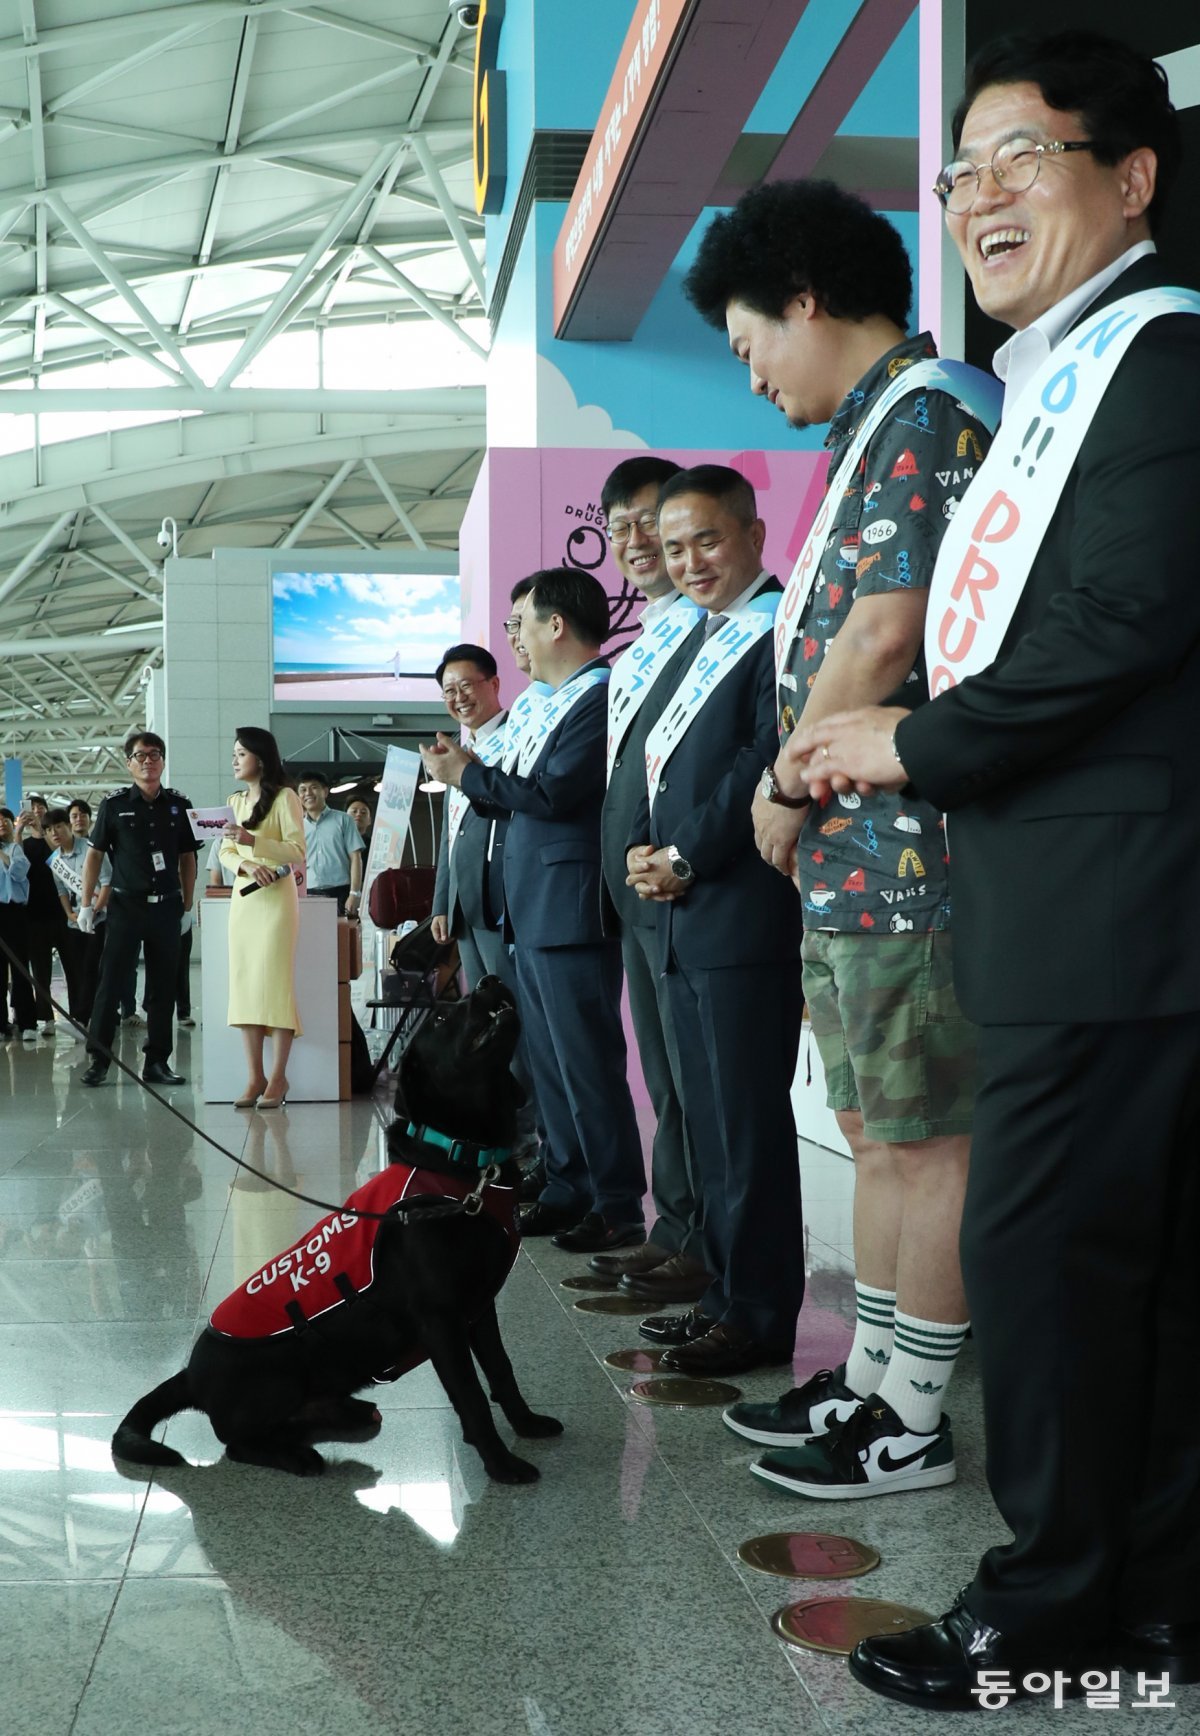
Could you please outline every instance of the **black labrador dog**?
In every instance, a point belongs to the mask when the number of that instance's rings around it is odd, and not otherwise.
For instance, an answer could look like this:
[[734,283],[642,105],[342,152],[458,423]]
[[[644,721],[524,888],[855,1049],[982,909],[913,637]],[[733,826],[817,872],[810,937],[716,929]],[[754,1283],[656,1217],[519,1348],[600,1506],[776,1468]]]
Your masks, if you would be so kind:
[[[396,1102],[399,1118],[389,1130],[390,1168],[353,1193],[342,1211],[331,1214],[219,1305],[194,1347],[187,1367],[137,1402],[120,1424],[111,1442],[115,1458],[142,1465],[182,1465],[181,1454],[151,1437],[156,1425],[186,1408],[206,1413],[229,1458],[311,1476],[325,1467],[310,1437],[379,1427],[380,1414],[373,1404],[352,1395],[430,1359],[460,1419],[465,1440],[477,1449],[490,1477],[506,1483],[533,1482],[540,1472],[503,1444],[475,1367],[477,1358],[494,1399],[519,1437],[561,1434],[561,1422],[532,1412],[519,1390],[498,1326],[494,1303],[517,1254],[518,1169],[510,1157],[521,1090],[509,1071],[520,1025],[512,996],[498,979],[486,976],[464,1001],[435,1004],[402,1056]],[[378,1220],[357,1216],[353,1209],[384,1215]]]

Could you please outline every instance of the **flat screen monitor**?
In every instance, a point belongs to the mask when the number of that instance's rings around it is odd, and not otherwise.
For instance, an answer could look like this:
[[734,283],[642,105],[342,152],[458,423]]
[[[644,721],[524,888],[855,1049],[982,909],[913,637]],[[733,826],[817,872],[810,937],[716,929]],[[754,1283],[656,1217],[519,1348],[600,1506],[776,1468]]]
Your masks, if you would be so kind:
[[445,648],[461,639],[460,581],[457,573],[323,570],[298,562],[289,570],[273,564],[272,587],[273,700],[278,706],[319,704],[335,711],[365,704],[381,710],[404,701],[435,702],[438,696],[433,673]]

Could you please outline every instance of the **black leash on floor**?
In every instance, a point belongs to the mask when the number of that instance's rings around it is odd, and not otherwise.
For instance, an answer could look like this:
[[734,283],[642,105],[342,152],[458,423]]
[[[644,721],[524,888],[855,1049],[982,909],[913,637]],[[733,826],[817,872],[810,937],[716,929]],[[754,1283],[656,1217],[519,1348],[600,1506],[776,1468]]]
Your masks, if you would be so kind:
[[[322,1200],[290,1187],[256,1168],[232,1152],[181,1112],[104,1044],[92,1038],[74,1018],[54,998],[49,989],[38,983],[29,970],[1,937],[0,949],[36,994],[41,993],[72,1028],[82,1033],[87,1042],[89,1053],[98,1053],[115,1065],[173,1116],[221,1154],[247,1173],[298,1200],[317,1207],[324,1213],[346,1213],[369,1221],[395,1221],[397,1216],[414,1215],[420,1211],[428,1213],[431,1208],[399,1201],[390,1211],[380,1213]],[[480,1199],[486,1176],[481,1176],[477,1187],[468,1199]],[[478,1203],[470,1210],[478,1211]],[[456,1209],[466,1209],[465,1203]]]

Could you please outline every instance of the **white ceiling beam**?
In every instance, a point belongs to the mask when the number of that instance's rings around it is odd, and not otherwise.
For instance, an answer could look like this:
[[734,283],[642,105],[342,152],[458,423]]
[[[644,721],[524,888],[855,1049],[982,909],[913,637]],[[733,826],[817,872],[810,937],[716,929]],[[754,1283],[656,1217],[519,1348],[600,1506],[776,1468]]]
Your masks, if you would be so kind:
[[161,620],[108,629],[98,633],[0,640],[0,657],[51,655],[68,652],[104,652],[123,655],[127,647],[134,644],[150,647],[162,644],[163,626]]
[[381,44],[396,51],[408,53],[425,64],[430,60],[433,50],[431,44],[355,19],[332,13],[321,7],[296,5],[293,0],[289,8],[295,15],[336,30],[347,32]]
[[[222,148],[225,157],[233,155],[238,143],[257,40],[258,24],[256,19],[248,18],[243,23]],[[228,175],[227,167],[221,166],[216,171],[196,255],[197,266],[207,266],[212,256]],[[181,339],[191,325],[191,303],[200,278],[198,273],[189,280],[177,327]]]
[[355,412],[388,417],[451,414],[470,416],[482,415],[484,387],[441,387],[387,390],[331,390],[278,388],[158,387],[148,385],[128,388],[0,388],[0,414],[48,414],[83,411],[222,412]]
[[0,602],[4,601],[21,583],[35,567],[49,549],[57,542],[74,516],[73,512],[68,511],[61,514],[0,584]]
[[56,116],[115,80],[125,76],[211,27],[210,20],[194,22],[157,39],[134,53],[109,63],[81,83],[71,87],[46,105],[45,113],[48,119]]
[[418,549],[423,551],[428,546],[424,537],[417,528],[410,515],[398,499],[382,472],[372,458],[365,458],[364,467],[375,483],[382,497],[398,522]]
[[145,600],[157,604],[162,604],[162,591],[152,591],[144,587],[103,560],[88,549],[78,548],[74,552],[77,559],[81,559],[113,581],[126,587]]
[[[141,34],[163,27],[178,27],[180,16],[179,0],[172,4],[144,9],[45,30],[34,43],[18,36],[0,39],[0,62],[40,58],[52,53],[94,45],[105,48],[122,35]],[[188,22],[208,28],[255,13],[282,12],[306,12],[308,8],[295,0],[187,0]]]
[[159,566],[144,554],[127,532],[97,503],[92,502],[89,507],[92,514],[128,552],[138,564],[152,577],[157,579],[161,576]]
[[469,333],[465,332],[452,316],[375,248],[368,245],[362,251],[375,262],[388,278],[404,291],[421,309],[451,332],[466,347],[483,360],[487,360],[488,352]]
[[77,114],[61,113],[46,122],[48,129],[102,135],[150,145],[162,151],[176,150],[182,145],[197,150],[212,150],[212,140],[201,136],[141,127],[103,117],[90,117]]
[[179,374],[152,347],[140,345],[116,328],[100,320],[75,303],[53,291],[43,296],[43,304],[57,308],[70,322],[79,324],[132,358],[151,364],[173,381],[179,380]]
[[252,147],[275,135],[288,126],[298,125],[332,109],[343,106],[373,91],[412,75],[413,67],[411,60],[406,60],[401,66],[386,69],[371,78],[357,82],[255,130],[247,135],[244,144]]
[[317,495],[276,546],[280,548],[293,547],[304,531],[335,493],[355,467],[356,460],[348,458],[324,484]]
[[377,153],[368,168],[328,220],[238,351],[220,378],[218,387],[227,388],[244,370],[267,342],[296,290],[357,210],[385,169],[396,147],[390,143]]
[[320,516],[335,524],[347,536],[360,547],[371,552],[377,552],[380,546],[378,541],[369,539],[361,533],[346,519],[329,505],[325,505],[321,510]]
[[54,192],[47,192],[46,199],[60,221],[80,247],[159,344],[161,350],[175,362],[181,376],[194,387],[201,387],[201,382],[173,339],[154,317],[122,274],[78,221],[66,202]]
[[482,268],[466,233],[434,157],[425,138],[418,132],[413,135],[411,143],[449,228],[478,291],[481,302],[486,303],[486,289]]

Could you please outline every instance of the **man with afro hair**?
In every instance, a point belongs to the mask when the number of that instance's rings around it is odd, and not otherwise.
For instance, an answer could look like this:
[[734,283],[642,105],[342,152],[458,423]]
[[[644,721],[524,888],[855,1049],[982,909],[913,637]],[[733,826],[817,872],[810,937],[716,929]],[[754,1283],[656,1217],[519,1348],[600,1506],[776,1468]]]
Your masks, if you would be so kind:
[[804,1497],[845,1498],[944,1484],[955,1477],[952,1435],[941,1402],[968,1326],[957,1249],[973,1104],[976,1033],[957,1008],[951,979],[949,891],[942,818],[934,806],[893,794],[831,796],[814,808],[786,743],[799,722],[917,688],[924,678],[922,647],[928,589],[945,525],[990,440],[996,387],[973,369],[939,363],[930,334],[907,335],[912,272],[902,238],[886,218],[831,182],[795,181],[757,187],[708,227],[684,288],[703,318],[726,334],[734,357],[749,369],[751,387],[798,428],[826,424],[831,480],[776,617],[775,653],[780,754],[765,771],[752,811],[763,859],[795,882],[804,907],[803,987],[833,1109],[855,1159],[856,1334],[845,1365],[815,1374],[774,1404],[738,1403],[724,1414],[731,1429],[771,1449],[751,1467],[756,1474]]

